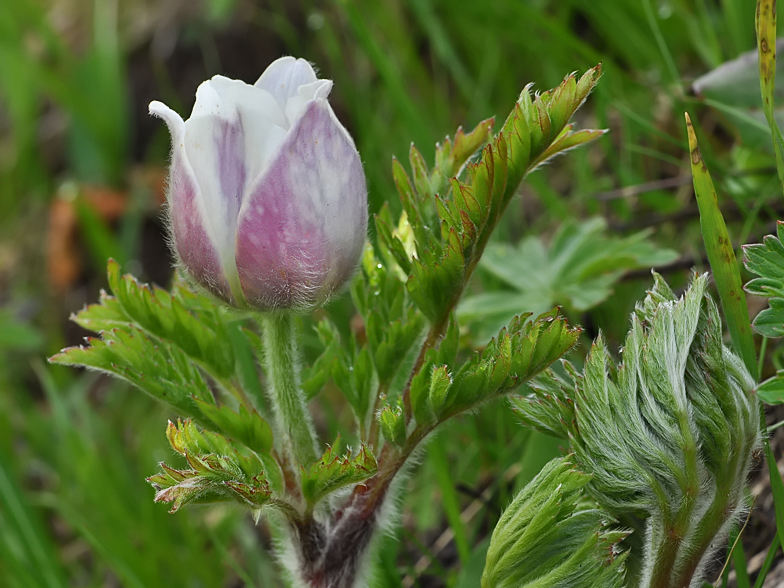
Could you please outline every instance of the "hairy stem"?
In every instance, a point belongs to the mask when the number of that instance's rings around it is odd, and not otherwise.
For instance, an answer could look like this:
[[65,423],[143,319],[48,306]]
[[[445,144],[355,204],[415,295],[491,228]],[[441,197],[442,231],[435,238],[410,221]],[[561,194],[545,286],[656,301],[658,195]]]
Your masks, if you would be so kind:
[[310,465],[318,459],[316,435],[300,384],[298,360],[293,317],[289,312],[263,314],[260,320],[265,341],[265,360],[267,376],[271,385],[270,396],[276,422],[283,437],[283,450],[296,470],[297,465]]

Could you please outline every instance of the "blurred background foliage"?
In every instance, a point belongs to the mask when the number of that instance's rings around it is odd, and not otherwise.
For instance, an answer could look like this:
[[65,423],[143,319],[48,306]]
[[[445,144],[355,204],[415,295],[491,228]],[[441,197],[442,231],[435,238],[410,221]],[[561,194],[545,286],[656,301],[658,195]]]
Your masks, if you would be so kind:
[[[649,267],[656,266],[674,287],[685,284],[690,268],[706,269],[681,114],[687,109],[699,123],[700,145],[720,190],[721,206],[736,244],[757,241],[783,216],[769,134],[761,116],[755,65],[747,60],[715,69],[754,48],[754,0],[351,0],[317,2],[306,0],[15,0],[0,6],[0,579],[8,587],[111,586],[279,586],[265,547],[271,540],[266,530],[233,510],[214,508],[168,515],[145,480],[170,453],[164,434],[168,413],[133,389],[95,375],[46,365],[44,358],[86,335],[66,318],[105,288],[105,259],[113,257],[142,280],[169,285],[173,267],[161,231],[169,137],[164,125],[147,115],[147,103],[158,98],[187,116],[199,83],[216,73],[253,82],[270,61],[284,54],[305,57],[335,82],[331,104],[356,141],[365,165],[373,213],[385,202],[400,210],[389,168],[392,155],[405,159],[411,140],[429,159],[435,142],[492,115],[501,123],[526,83],[544,91],[570,73],[604,62],[604,79],[578,116],[580,126],[610,129],[597,143],[568,155],[532,175],[511,206],[460,310],[465,347],[476,347],[511,314],[562,305],[571,320],[587,328],[575,362],[601,328],[614,346],[623,339],[629,312],[650,284]],[[429,446],[419,472],[410,480],[400,527],[383,550],[377,586],[477,587],[490,531],[509,498],[560,450],[557,441],[518,427],[504,403],[451,423]],[[764,480],[754,489],[762,494],[745,536],[750,557],[770,545],[770,507]],[[326,390],[312,406],[325,439],[352,418],[335,391]],[[326,310],[348,323],[355,313],[345,298]],[[782,368],[782,352],[774,348],[768,372]],[[302,319],[305,341],[316,342],[310,319]]]

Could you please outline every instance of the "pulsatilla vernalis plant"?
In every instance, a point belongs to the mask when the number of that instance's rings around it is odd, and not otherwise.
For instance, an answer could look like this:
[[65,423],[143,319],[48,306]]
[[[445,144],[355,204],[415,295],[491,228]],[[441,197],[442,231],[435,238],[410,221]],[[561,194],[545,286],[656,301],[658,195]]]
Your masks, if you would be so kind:
[[[308,63],[286,57],[272,64],[253,86],[219,77],[203,84],[188,122],[159,102],[150,109],[168,123],[173,143],[168,202],[171,238],[181,276],[169,290],[142,285],[109,262],[109,293],[73,317],[80,325],[100,334],[85,346],[63,350],[52,361],[100,370],[128,381],[176,410],[182,419],[168,425],[167,436],[182,465],[166,465],[150,479],[157,500],[171,504],[173,512],[186,505],[233,501],[271,522],[284,575],[294,587],[365,587],[372,573],[375,538],[394,521],[394,506],[409,458],[443,421],[511,392],[541,373],[574,346],[580,332],[554,310],[538,317],[518,315],[479,352],[459,351],[455,308],[499,220],[527,173],[553,156],[597,138],[602,131],[574,131],[569,121],[600,78],[599,67],[536,96],[526,87],[497,135],[490,119],[437,145],[432,165],[412,146],[410,176],[396,159],[392,171],[404,211],[396,219],[387,205],[375,216],[376,243],[367,245],[365,177],[355,145],[326,102],[332,82],[318,79]],[[667,574],[688,575],[701,542],[722,532],[740,505],[739,489],[757,433],[752,424],[738,430],[749,409],[748,378],[721,345],[716,309],[703,296],[704,281],[698,281],[686,302],[658,301],[643,308],[627,349],[645,358],[647,346],[661,345],[669,355],[659,363],[641,361],[616,385],[600,341],[575,391],[558,390],[524,406],[573,442],[573,459],[551,464],[514,504],[495,533],[483,585],[592,585],[591,576],[615,586],[624,579],[618,543],[626,533],[613,525],[618,513],[649,514],[650,578],[668,558]],[[348,338],[328,317],[316,326],[323,351],[310,366],[300,367],[295,313],[319,307],[348,284],[365,336]],[[307,404],[330,382],[342,392],[355,417],[355,429],[342,431],[330,447],[316,436]],[[569,558],[543,559],[534,571],[515,535],[531,538],[542,532],[556,549],[568,544],[593,563],[575,574]],[[655,327],[666,313],[682,307],[692,329]],[[631,424],[612,411],[634,412],[642,425],[628,434],[618,429]],[[548,525],[532,511],[544,500],[557,525]],[[587,492],[599,506],[591,510],[568,506]],[[661,542],[673,529],[682,535],[682,545]],[[731,460],[718,457],[729,447],[738,447]],[[637,414],[630,397],[648,402]],[[715,379],[693,382],[704,371]],[[611,409],[607,394],[620,397]],[[561,490],[542,494],[553,483]]]

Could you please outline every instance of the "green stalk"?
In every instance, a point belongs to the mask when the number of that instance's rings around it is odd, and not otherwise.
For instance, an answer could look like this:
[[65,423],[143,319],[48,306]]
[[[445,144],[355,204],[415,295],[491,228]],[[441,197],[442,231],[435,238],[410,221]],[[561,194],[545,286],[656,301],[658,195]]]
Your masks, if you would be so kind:
[[318,460],[316,435],[306,403],[305,397],[300,387],[299,369],[293,316],[287,312],[274,312],[261,315],[260,321],[265,341],[265,367],[270,386],[270,397],[276,422],[283,436],[284,451],[294,465],[308,466]]

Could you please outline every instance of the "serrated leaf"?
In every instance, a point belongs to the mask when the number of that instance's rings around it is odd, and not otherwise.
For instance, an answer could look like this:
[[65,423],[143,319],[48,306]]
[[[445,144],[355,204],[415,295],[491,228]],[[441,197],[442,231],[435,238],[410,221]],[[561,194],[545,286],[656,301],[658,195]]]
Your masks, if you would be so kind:
[[568,459],[558,458],[548,463],[542,470],[515,498],[502,515],[493,533],[481,582],[481,588],[518,588],[546,586],[556,588],[620,588],[624,583],[626,554],[619,552],[618,545],[630,532],[612,528],[613,518],[599,509],[587,509],[579,503],[590,477],[576,470]]
[[382,319],[378,314],[372,313],[367,316],[367,329],[368,341],[380,382],[385,385],[391,382],[409,351],[420,337],[425,325],[424,317],[411,307],[405,319],[400,319],[389,322]]
[[239,454],[228,440],[216,434],[200,430],[189,420],[174,424],[170,422],[167,428],[167,436],[173,449],[184,456],[191,468],[186,470],[176,469],[161,463],[162,472],[147,479],[156,489],[155,501],[173,503],[171,513],[175,512],[184,505],[234,501],[257,511],[272,498],[272,491],[262,468],[262,462],[257,458]]
[[[530,321],[527,316],[517,317],[494,338],[481,353],[477,352],[452,375],[452,382],[436,415],[441,421],[500,395],[510,392],[547,368],[575,345],[581,330],[570,327],[563,318],[552,312]],[[412,406],[416,409],[413,381],[411,391]]]
[[377,417],[379,421],[381,431],[385,439],[390,443],[398,447],[402,447],[405,441],[406,435],[406,425],[402,407],[399,405],[393,406],[387,405],[382,408]]
[[399,266],[405,275],[409,274],[411,270],[411,261],[408,253],[399,237],[393,233],[391,227],[378,215],[375,216],[375,224],[380,244]]
[[226,378],[232,376],[235,370],[235,362],[232,348],[225,324],[220,317],[218,308],[213,304],[210,312],[201,305],[199,316],[194,315],[183,303],[181,298],[162,289],[141,284],[131,275],[120,276],[120,265],[110,259],[108,266],[108,277],[110,286],[114,295],[129,319],[151,334],[172,342],[219,377]]
[[446,365],[442,365],[434,369],[431,374],[430,381],[430,388],[428,396],[428,403],[433,414],[438,414],[446,399],[448,391],[452,384],[452,379],[450,374]]
[[305,368],[302,372],[302,388],[308,400],[316,396],[331,378],[334,365],[341,353],[340,338],[337,328],[329,319],[323,319],[316,327],[320,342],[323,347],[323,351],[311,366]]
[[88,305],[83,309],[77,313],[72,314],[71,319],[76,323],[83,328],[97,333],[119,327],[126,326],[130,321],[129,317],[123,310],[121,305],[117,299],[108,295],[103,289],[100,294],[99,303]]
[[375,380],[375,373],[367,346],[363,346],[351,356],[347,351],[341,349],[336,360],[333,364],[332,371],[332,379],[346,398],[353,411],[362,432],[368,422],[371,403],[371,396],[376,389]]
[[[412,147],[410,159],[414,177],[413,184],[397,160],[393,164],[393,173],[416,244],[414,257],[403,256],[402,242],[396,242],[391,236],[388,224],[379,223],[379,234],[385,250],[399,259],[404,267],[411,260],[407,285],[410,296],[424,314],[438,330],[445,326],[448,313],[452,311],[479,259],[500,216],[526,173],[556,153],[576,146],[598,136],[600,132],[573,132],[567,122],[595,85],[602,68],[598,66],[578,79],[569,75],[558,88],[532,97],[530,87],[526,87],[499,135],[485,146],[477,162],[457,164],[458,160],[466,160],[472,149],[477,149],[489,139],[490,120],[483,123],[469,136],[457,134],[454,146],[449,140],[436,148],[435,167],[428,180],[427,167],[420,153]],[[434,202],[440,225],[440,241],[430,216],[430,202]]]
[[267,453],[272,449],[273,443],[272,429],[266,421],[254,410],[250,412],[243,406],[239,406],[239,412],[235,412],[229,407],[225,405],[218,406],[197,400],[200,410],[209,421],[223,434],[234,440],[242,443],[256,453]]
[[577,377],[573,367],[562,360],[568,376],[564,377],[550,368],[539,377],[534,378],[527,386],[527,393],[521,396],[510,396],[510,404],[517,417],[525,424],[553,436],[565,439],[569,437],[569,432],[574,429],[575,410],[574,399],[575,381]]
[[311,466],[308,471],[303,471],[301,483],[303,496],[311,507],[331,493],[346,486],[359,483],[375,475],[378,467],[376,460],[369,448],[362,445],[354,458],[349,448],[343,456],[338,454],[340,437],[333,446],[328,448],[320,460]]
[[769,308],[762,311],[755,317],[752,326],[759,333],[766,337],[775,338],[784,336],[784,246],[780,239],[784,226],[783,221],[777,221],[777,230],[780,236],[769,235],[764,238],[762,244],[745,245],[743,249],[745,266],[751,272],[759,276],[746,284],[745,290],[753,294],[769,298]]
[[199,419],[204,417],[193,399],[199,399],[207,403],[214,403],[212,393],[192,361],[179,348],[151,337],[137,327],[129,326],[104,332],[101,339],[91,338],[87,340],[89,346],[72,347],[65,349],[51,358],[51,362],[65,365],[82,366],[114,375],[131,383],[158,400],[167,404],[183,414]]
[[428,401],[430,388],[430,381],[433,365],[432,353],[428,353],[424,362],[420,369],[412,378],[409,391],[411,404],[414,416],[418,424],[427,424],[433,422],[436,418]]

